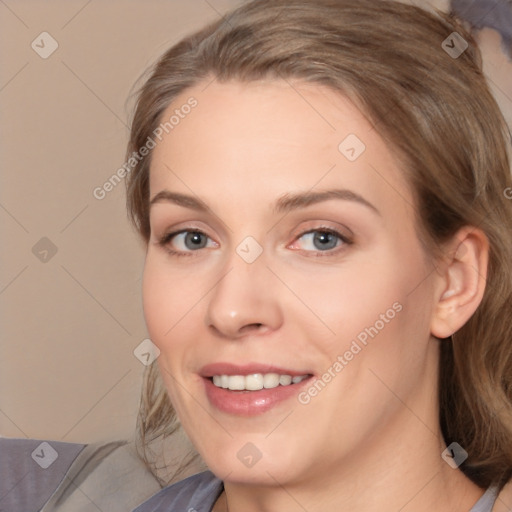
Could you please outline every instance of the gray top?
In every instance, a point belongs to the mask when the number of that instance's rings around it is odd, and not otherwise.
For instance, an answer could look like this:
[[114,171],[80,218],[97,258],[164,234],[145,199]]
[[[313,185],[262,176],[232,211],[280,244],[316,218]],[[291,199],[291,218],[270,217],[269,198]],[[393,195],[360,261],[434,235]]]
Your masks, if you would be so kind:
[[224,489],[222,481],[209,471],[204,471],[164,488],[154,496],[136,508],[133,512],[186,512],[194,510],[196,512],[211,512],[214,504]]
[[451,7],[457,15],[470,23],[474,28],[479,29],[486,27],[493,29],[499,32],[503,39],[503,48],[512,58],[512,2],[501,0],[464,0],[451,0]]
[[[158,493],[135,509],[133,512],[184,512],[193,510],[196,512],[211,512],[213,506],[223,490],[223,484],[221,480],[217,478],[209,471],[205,471],[174,484],[163,489]],[[497,497],[497,489],[490,486],[469,512],[491,512]]]
[[133,442],[126,440],[86,444],[16,438],[0,438],[0,512],[129,512],[161,490],[161,486],[145,466],[138,456]]

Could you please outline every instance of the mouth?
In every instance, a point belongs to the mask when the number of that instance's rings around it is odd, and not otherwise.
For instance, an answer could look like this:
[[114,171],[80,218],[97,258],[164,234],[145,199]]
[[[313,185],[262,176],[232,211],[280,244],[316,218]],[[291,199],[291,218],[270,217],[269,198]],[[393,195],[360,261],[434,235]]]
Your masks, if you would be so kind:
[[243,416],[252,416],[266,412],[282,402],[288,402],[299,393],[300,389],[314,378],[313,373],[306,371],[299,371],[267,365],[251,364],[243,366],[226,363],[216,363],[202,367],[200,374],[203,379],[207,399],[213,407],[225,413]]

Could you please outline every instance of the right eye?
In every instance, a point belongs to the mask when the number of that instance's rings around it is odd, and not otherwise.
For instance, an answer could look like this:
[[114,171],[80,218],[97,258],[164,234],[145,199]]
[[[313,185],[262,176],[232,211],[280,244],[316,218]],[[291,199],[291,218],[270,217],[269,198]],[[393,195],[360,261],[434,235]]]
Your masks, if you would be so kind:
[[[166,234],[159,240],[159,245],[163,247],[173,256],[191,256],[193,252],[196,252],[200,249],[206,248],[207,239],[210,239],[206,234],[199,230],[195,229],[190,229],[188,230],[182,230]],[[216,246],[215,242],[213,246]]]

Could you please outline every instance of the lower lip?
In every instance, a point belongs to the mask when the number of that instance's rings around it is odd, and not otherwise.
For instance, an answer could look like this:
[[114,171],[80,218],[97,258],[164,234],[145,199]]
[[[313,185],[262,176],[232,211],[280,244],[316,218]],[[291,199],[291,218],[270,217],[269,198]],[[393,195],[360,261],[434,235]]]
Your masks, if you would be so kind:
[[275,388],[258,390],[259,391],[233,391],[215,386],[211,380],[207,378],[203,378],[207,397],[211,404],[218,409],[224,412],[241,416],[252,416],[264,413],[280,403],[293,397],[296,397],[302,387],[308,384],[313,377],[311,376],[298,383],[285,386],[280,385]]

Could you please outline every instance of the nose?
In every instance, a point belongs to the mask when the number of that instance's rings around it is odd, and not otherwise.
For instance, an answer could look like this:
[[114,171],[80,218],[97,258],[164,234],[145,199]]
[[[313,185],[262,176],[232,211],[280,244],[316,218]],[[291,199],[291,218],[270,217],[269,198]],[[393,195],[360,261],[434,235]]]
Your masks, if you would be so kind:
[[228,339],[239,339],[249,335],[265,334],[278,329],[282,323],[283,316],[279,300],[279,282],[266,266],[262,256],[252,263],[247,263],[235,253],[228,263],[228,270],[214,287],[212,293],[208,295],[209,300],[205,320],[207,326],[215,335]]

